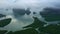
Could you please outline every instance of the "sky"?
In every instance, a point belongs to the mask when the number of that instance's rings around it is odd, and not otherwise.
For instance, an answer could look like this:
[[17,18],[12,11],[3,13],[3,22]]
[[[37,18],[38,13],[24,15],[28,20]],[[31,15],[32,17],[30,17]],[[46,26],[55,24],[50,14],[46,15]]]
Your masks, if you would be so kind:
[[59,5],[60,1],[60,0],[0,0],[0,8],[25,8],[23,9],[30,8],[32,12],[33,11],[38,12],[41,10],[46,7],[55,7],[53,8],[58,7],[60,7],[60,3]]
[[39,11],[44,8],[47,7],[59,7],[60,5],[59,6],[60,0],[0,0],[0,8],[29,8],[27,7],[31,8],[31,11]]

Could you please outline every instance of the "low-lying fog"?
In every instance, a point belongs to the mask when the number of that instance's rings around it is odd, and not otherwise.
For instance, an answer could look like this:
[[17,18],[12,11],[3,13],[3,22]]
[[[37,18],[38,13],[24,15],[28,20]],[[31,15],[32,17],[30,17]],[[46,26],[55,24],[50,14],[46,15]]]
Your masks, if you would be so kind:
[[[0,28],[1,29],[5,29],[11,31],[9,30],[15,31],[24,29],[21,27],[26,26],[30,24],[33,23],[33,19],[32,16],[36,16],[39,18],[41,19],[39,20],[43,20],[44,19],[40,16],[39,12],[42,11],[43,8],[47,7],[60,8],[60,4],[59,6],[60,0],[0,0],[0,14],[8,15],[5,17],[8,18],[12,18],[12,20],[10,24],[4,27]],[[30,15],[26,15],[26,14],[23,16],[14,16],[13,9],[13,8],[25,9],[30,8],[31,14]],[[33,12],[36,12],[38,14],[34,15],[33,15],[32,11]],[[8,9],[8,10],[7,11],[7,9]],[[18,15],[18,14],[17,13],[17,15]]]

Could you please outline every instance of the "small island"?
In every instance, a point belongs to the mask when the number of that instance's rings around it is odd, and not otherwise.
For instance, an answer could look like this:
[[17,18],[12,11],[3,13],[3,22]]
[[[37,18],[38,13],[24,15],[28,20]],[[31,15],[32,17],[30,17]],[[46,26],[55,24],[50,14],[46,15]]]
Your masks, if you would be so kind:
[[8,30],[0,30],[0,34],[5,34],[7,31]]
[[3,27],[7,25],[11,22],[12,19],[11,18],[7,18],[7,19],[0,20],[0,27]]
[[14,7],[13,12],[15,16],[21,15],[20,16],[26,15],[24,14],[30,15],[31,12],[29,8],[25,9],[27,10],[23,9],[15,8]]
[[5,17],[6,17],[6,15],[0,14],[0,18]]
[[45,20],[49,22],[52,21],[60,21],[60,9],[54,8],[44,8],[43,11],[40,12],[40,14],[44,19],[45,17]]
[[31,11],[30,12],[30,8],[27,8],[25,12],[27,15],[30,15]]

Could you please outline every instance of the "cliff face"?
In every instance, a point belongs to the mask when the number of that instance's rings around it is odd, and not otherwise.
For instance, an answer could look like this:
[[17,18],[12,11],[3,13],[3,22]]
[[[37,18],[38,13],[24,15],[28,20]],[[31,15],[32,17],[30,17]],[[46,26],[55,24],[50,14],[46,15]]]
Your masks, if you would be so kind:
[[15,14],[20,15],[25,15],[25,10],[23,9],[13,9],[14,14],[17,15]]
[[23,9],[13,9],[14,15],[17,15],[15,16],[20,15],[26,15],[24,14],[30,15],[31,12],[28,8],[27,10]]
[[60,21],[60,9],[50,8],[44,8],[42,12],[40,12],[41,16],[45,18],[46,21]]
[[31,12],[29,8],[24,12],[28,15],[30,15]]
[[6,15],[0,14],[0,18],[5,17],[6,17]]

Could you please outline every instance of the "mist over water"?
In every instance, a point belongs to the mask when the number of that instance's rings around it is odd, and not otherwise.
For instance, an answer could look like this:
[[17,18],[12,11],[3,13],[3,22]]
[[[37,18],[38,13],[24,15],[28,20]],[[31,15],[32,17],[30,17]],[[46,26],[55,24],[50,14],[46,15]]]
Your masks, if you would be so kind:
[[[43,8],[47,7],[60,8],[59,4],[60,0],[56,1],[58,0],[0,0],[0,14],[2,14],[6,15],[6,18],[12,18],[12,20],[10,24],[4,27],[0,28],[1,29],[5,29],[11,31],[9,30],[15,31],[24,29],[22,27],[26,26],[32,23],[33,23],[33,18],[31,17],[36,16],[39,18],[41,19],[39,20],[43,20],[43,19],[39,13],[41,11],[42,11]],[[16,8],[23,9],[21,8],[25,9],[30,8],[31,12],[31,14],[30,15],[26,15],[26,14],[23,16],[17,16],[15,17],[12,9],[14,8]],[[36,12],[38,14],[34,15],[32,14],[32,12]],[[6,10],[7,8],[8,10],[9,11]],[[18,15],[18,14],[17,13],[17,15]]]

